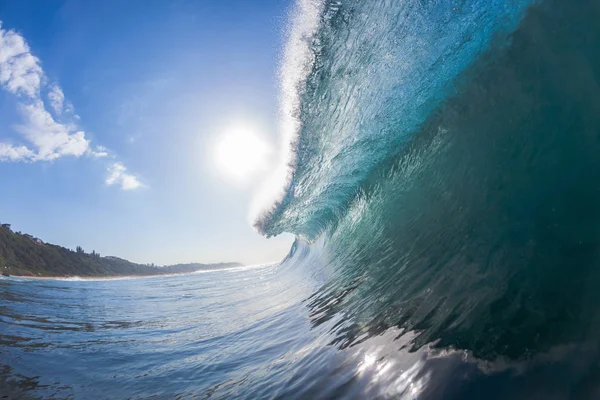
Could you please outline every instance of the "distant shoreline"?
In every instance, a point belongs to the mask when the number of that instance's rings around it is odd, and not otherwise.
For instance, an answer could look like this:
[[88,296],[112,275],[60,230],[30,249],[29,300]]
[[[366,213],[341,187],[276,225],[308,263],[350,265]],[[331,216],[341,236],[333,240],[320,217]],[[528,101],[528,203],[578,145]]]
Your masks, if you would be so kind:
[[7,276],[3,275],[3,277],[14,278],[40,280],[83,281],[95,281],[118,280],[141,279],[145,278],[168,277],[194,275],[204,273],[223,271],[233,270],[241,268],[250,268],[271,265],[270,263],[264,263],[266,264],[230,266],[232,267],[223,268],[200,270],[188,272],[165,274],[143,275],[123,275],[101,276],[42,276],[20,275],[11,275]]
[[0,224],[0,273],[22,278],[58,278],[62,279],[71,277],[96,279],[118,277],[143,277],[192,273],[197,271],[219,269],[241,266],[244,264],[234,262],[200,263],[193,262],[189,263],[160,266],[153,264],[139,264],[114,256],[102,256],[94,250],[87,252],[79,246],[74,250],[48,243],[29,234],[18,232],[13,232],[10,224]]
[[[200,271],[179,273],[167,274],[143,275],[124,275],[102,276],[41,276],[19,275],[11,275],[7,277],[26,279],[43,280],[59,280],[82,281],[114,280],[140,279],[144,278],[167,277],[188,275],[192,275],[202,271],[201,269]],[[222,268],[224,269],[206,270],[206,272],[213,272],[226,270],[231,268]],[[236,268],[240,268],[238,267],[233,267],[230,269]]]
[[51,276],[41,276],[19,275],[11,275],[7,277],[14,278],[28,279],[39,280],[67,280],[72,279],[73,281],[82,280],[117,280],[126,279],[145,278],[165,276],[174,276],[192,274],[190,273],[182,273],[178,274],[163,274],[153,275],[121,276],[117,275],[113,276]]

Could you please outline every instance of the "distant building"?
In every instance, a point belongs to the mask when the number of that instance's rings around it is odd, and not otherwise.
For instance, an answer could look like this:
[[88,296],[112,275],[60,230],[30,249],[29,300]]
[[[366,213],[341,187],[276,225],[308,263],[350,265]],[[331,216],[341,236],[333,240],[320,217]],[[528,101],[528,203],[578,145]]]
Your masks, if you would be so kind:
[[37,244],[41,245],[45,243],[40,239],[32,236],[33,235],[27,234],[23,234],[23,236]]
[[2,228],[9,229],[10,231],[11,227],[11,224],[2,224],[2,226],[1,224]]

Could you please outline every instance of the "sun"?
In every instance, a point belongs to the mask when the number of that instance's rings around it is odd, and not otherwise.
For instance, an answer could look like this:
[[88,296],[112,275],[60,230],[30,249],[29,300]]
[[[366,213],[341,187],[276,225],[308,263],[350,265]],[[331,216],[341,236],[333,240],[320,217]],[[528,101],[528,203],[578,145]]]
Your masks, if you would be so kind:
[[215,149],[215,157],[217,165],[222,172],[231,177],[241,180],[249,178],[257,172],[266,168],[268,163],[268,156],[270,152],[270,147],[256,134],[252,128],[244,127],[238,127],[227,130],[218,140]]

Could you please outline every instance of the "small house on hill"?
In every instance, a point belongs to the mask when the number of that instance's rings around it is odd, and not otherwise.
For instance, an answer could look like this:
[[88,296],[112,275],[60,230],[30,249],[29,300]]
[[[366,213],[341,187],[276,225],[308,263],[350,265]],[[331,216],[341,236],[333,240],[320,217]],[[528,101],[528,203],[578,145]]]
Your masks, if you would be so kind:
[[41,245],[45,243],[40,239],[33,236],[29,234],[24,234],[23,236],[27,238],[35,243]]

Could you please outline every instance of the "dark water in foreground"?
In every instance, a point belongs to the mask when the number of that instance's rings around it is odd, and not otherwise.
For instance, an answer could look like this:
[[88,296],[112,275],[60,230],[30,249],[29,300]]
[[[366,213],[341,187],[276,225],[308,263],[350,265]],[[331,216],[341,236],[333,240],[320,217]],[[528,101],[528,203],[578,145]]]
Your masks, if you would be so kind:
[[284,110],[294,134],[292,175],[281,199],[255,222],[266,236],[290,231],[298,237],[287,259],[273,266],[175,277],[85,282],[0,280],[0,334],[1,394],[15,397],[134,398],[261,398],[548,399],[600,399],[600,23],[600,0],[377,1],[301,1],[283,66]]

